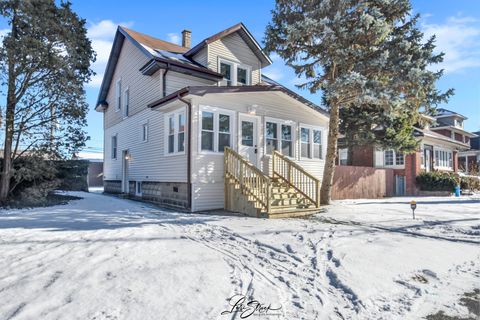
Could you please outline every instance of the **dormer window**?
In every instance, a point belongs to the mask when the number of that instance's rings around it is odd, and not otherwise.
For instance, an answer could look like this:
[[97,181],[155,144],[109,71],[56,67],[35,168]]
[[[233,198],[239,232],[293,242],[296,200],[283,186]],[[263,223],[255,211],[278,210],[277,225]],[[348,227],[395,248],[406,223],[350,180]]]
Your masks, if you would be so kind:
[[232,86],[232,73],[233,65],[229,63],[223,62],[221,62],[220,65],[220,72],[223,76],[224,80],[226,81],[226,85],[230,86],[231,84]]
[[249,85],[251,84],[251,68],[248,66],[240,64],[235,62],[229,61],[220,58],[219,65],[220,73],[222,74],[224,79],[222,83],[224,85],[230,86]]

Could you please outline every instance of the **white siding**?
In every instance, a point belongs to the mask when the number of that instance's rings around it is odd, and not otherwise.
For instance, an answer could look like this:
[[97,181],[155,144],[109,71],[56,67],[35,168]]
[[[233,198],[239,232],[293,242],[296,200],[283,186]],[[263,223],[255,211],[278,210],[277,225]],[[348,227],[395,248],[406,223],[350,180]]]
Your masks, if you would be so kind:
[[[261,117],[258,130],[259,139],[258,151],[260,159],[259,167],[267,173],[270,169],[271,156],[264,155],[264,135],[265,117],[290,120],[296,123],[296,131],[299,130],[300,123],[322,128],[323,132],[322,143],[323,153],[325,157],[328,126],[328,119],[318,112],[281,93],[263,93],[223,94],[208,95],[204,97],[196,97],[193,101],[192,129],[194,138],[192,142],[192,164],[193,204],[195,211],[222,208],[224,199],[223,162],[223,153],[211,154],[198,153],[199,117],[199,106],[202,105],[221,108],[235,111],[235,127],[234,135],[238,135],[238,113],[246,113],[253,104],[257,105],[256,115]],[[300,160],[299,153],[299,134],[295,133],[294,160],[311,173],[321,179],[323,176],[324,160]],[[234,137],[234,149],[237,150],[238,137]]]
[[122,101],[123,104],[123,92],[128,86],[130,94],[130,101],[129,116],[132,116],[141,111],[147,108],[147,104],[162,97],[162,87],[160,71],[151,76],[144,76],[139,70],[143,65],[149,61],[145,54],[128,40],[126,39],[123,44],[121,52],[115,70],[106,100],[109,106],[104,115],[105,119],[105,128],[108,128],[122,121],[123,119],[123,111],[116,111],[115,104],[115,84],[118,79],[121,79]]
[[[129,180],[142,181],[181,182],[186,182],[187,160],[186,155],[164,156],[164,117],[162,112],[146,109],[105,130],[104,180],[121,180],[122,176],[122,161],[121,157],[122,151],[128,149],[131,158],[129,161]],[[111,159],[111,136],[117,134],[117,159]],[[148,141],[142,143],[142,125],[148,122]]]
[[166,77],[166,93],[167,95],[188,86],[204,86],[216,84],[216,82],[211,81],[183,74],[176,72],[168,71]]
[[213,42],[208,45],[208,68],[219,73],[218,66],[220,57],[221,58],[229,60],[249,66],[252,68],[251,84],[253,85],[258,84],[261,80],[261,62],[250,48],[241,37],[238,33],[234,33],[219,40]]
[[206,67],[208,66],[208,46],[205,46],[205,47],[192,57],[194,61]]

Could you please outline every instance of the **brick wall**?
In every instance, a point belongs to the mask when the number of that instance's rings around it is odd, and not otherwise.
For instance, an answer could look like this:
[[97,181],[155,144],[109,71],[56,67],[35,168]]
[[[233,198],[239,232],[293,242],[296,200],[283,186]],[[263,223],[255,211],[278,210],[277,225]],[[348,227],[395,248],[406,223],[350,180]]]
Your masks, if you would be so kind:
[[351,165],[354,166],[374,167],[374,148],[371,146],[354,146],[352,149],[352,161]]
[[437,133],[448,137],[451,138],[451,131],[446,129],[442,129],[438,130],[435,130],[433,131]]
[[405,158],[405,163],[406,195],[413,195],[417,194],[416,180],[416,176],[421,172],[421,156],[419,151],[415,153],[406,155]]
[[454,136],[456,141],[463,142],[463,135],[459,134],[460,133],[455,133]]

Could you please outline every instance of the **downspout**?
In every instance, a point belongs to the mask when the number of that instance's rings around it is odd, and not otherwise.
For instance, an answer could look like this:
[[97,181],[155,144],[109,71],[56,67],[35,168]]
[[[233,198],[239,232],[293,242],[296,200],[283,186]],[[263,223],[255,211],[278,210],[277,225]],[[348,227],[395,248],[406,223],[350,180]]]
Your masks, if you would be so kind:
[[163,97],[167,96],[166,95],[166,76],[169,70],[170,66],[169,62],[168,64],[167,62],[167,66],[164,73],[163,74],[162,89],[163,93]]
[[192,106],[190,101],[183,99],[178,93],[177,97],[179,100],[186,104],[188,117],[187,121],[187,129],[188,133],[187,138],[187,203],[188,209],[192,210],[192,194],[191,171],[191,157],[192,143],[191,145],[192,137]]

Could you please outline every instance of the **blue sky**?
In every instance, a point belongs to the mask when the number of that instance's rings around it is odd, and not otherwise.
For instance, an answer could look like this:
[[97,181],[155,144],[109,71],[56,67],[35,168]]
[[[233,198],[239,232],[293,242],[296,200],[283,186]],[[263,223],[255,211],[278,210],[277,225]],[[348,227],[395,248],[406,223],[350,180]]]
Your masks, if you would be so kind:
[[[180,42],[180,32],[184,29],[192,29],[192,45],[211,35],[239,22],[243,22],[261,44],[265,28],[270,18],[270,11],[274,6],[274,1],[269,0],[215,1],[182,0],[178,1],[101,1],[87,0],[77,1],[73,0],[73,8],[82,17],[86,19],[93,45],[98,55],[98,60],[93,67],[98,74],[86,88],[88,101],[91,107],[88,117],[88,132],[91,138],[85,151],[100,154],[103,146],[102,115],[94,110],[102,75],[107,61],[117,24],[126,26],[138,31],[172,42]],[[480,131],[480,2],[471,0],[445,0],[427,1],[417,0],[413,2],[413,11],[422,15],[421,28],[427,35],[436,34],[438,39],[438,49],[447,53],[443,66],[447,73],[438,84],[439,89],[455,88],[455,95],[445,107],[466,115],[469,119],[465,124],[466,129],[472,131]],[[320,95],[310,95],[307,91],[296,89],[295,84],[300,82],[291,70],[277,57],[273,56],[273,65],[264,69],[264,73],[316,103],[320,102]]]

